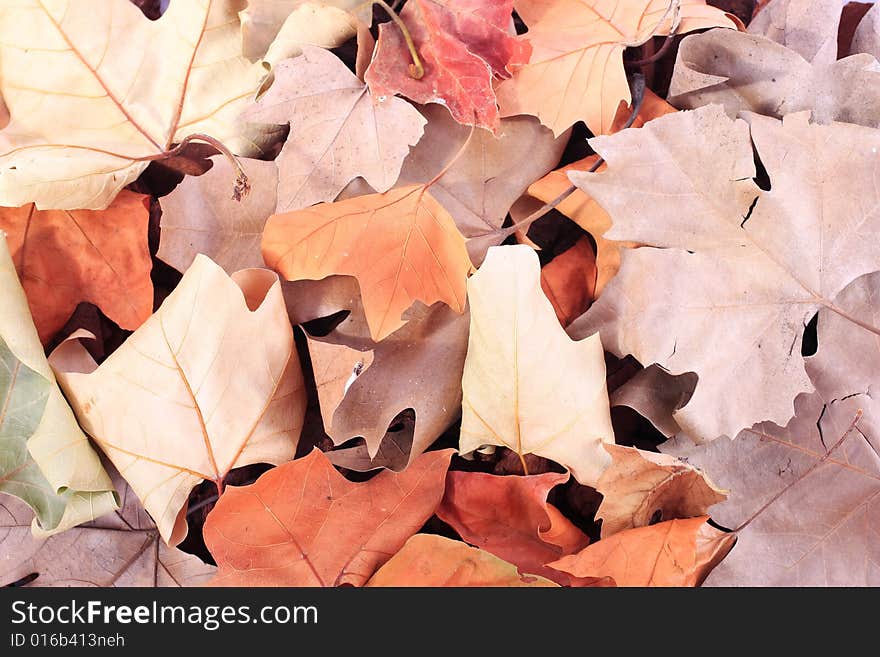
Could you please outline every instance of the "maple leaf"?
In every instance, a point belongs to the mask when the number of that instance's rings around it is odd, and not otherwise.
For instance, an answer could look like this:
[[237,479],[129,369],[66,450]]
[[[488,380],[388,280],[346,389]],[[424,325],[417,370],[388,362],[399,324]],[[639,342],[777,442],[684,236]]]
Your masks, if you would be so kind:
[[509,67],[528,60],[529,46],[508,32],[514,0],[410,0],[400,13],[400,18],[407,27],[424,66],[423,76],[412,78],[410,67],[411,59],[402,32],[395,24],[380,24],[377,47],[371,64],[364,75],[375,97],[389,96],[399,93],[419,103],[441,103],[458,123],[485,128],[497,133],[499,126],[499,116],[492,84],[494,78],[506,78],[509,74]]
[[748,33],[761,35],[795,51],[809,62],[830,64],[837,60],[838,36],[841,14],[841,4],[833,2],[817,2],[813,0],[773,0],[764,9],[754,16],[748,27]]
[[276,68],[274,85],[243,115],[247,121],[267,123],[290,123],[290,135],[278,158],[279,178],[277,212],[296,210],[324,201],[332,201],[352,179],[361,176],[376,190],[383,192],[391,188],[397,180],[403,160],[422,135],[426,121],[413,106],[401,99],[390,98],[380,103],[374,102],[366,86],[330,51],[304,45],[301,57],[283,62]]
[[274,162],[240,158],[239,163],[250,181],[252,189],[248,195],[238,201],[229,196],[238,172],[227,159],[219,156],[211,159],[213,165],[208,172],[200,176],[188,176],[168,195],[159,200],[162,209],[160,239],[157,257],[182,272],[186,271],[199,253],[206,255],[230,274],[241,269],[263,266],[260,243],[265,222],[275,210],[278,173]]
[[[656,119],[643,128],[592,141],[609,163],[606,174],[568,174],[606,209],[615,221],[608,238],[636,241],[652,247],[624,251],[623,268],[588,312],[568,328],[574,337],[600,331],[606,348],[618,354],[632,353],[641,363],[658,363],[672,373],[696,372],[700,379],[692,398],[674,417],[684,430],[698,440],[735,435],[760,420],[784,423],[793,415],[792,401],[798,393],[811,390],[799,348],[804,327],[819,307],[834,308],[832,298],[857,276],[880,268],[880,257],[869,245],[880,218],[871,208],[880,201],[874,181],[880,132],[850,124],[811,125],[805,114],[789,115],[784,122],[752,115],[750,141],[748,123],[728,119],[718,105]],[[754,183],[753,144],[770,177],[772,189],[765,193]],[[847,176],[827,176],[826,171],[847,170]]]
[[617,0],[613,2],[594,0],[516,0],[514,8],[529,28],[523,39],[531,45],[531,56],[527,64],[513,69],[514,76],[496,86],[502,117],[528,113],[537,117],[558,136],[578,121],[583,121],[595,135],[609,132],[621,102],[631,103],[631,95],[623,64],[623,53],[626,47],[641,44],[653,36],[669,34],[676,5],[680,20],[678,33],[716,26],[738,28],[738,20],[706,4],[704,0],[682,0],[675,4],[666,0]]
[[69,339],[53,352],[50,361],[82,425],[124,476],[157,524],[161,536],[171,546],[184,539],[187,529],[185,511],[190,490],[203,480],[214,481],[220,490],[225,477],[232,468],[258,462],[281,463],[294,456],[306,404],[303,379],[277,275],[264,270],[244,270],[230,278],[206,256],[199,256],[158,311],[98,367],[77,339]]
[[568,584],[568,578],[544,565],[565,555],[578,552],[589,544],[589,538],[546,500],[551,488],[568,481],[569,474],[548,473],[526,476],[499,476],[477,472],[448,472],[445,495],[436,513],[439,518],[451,526],[464,540],[517,566],[521,572],[541,575],[560,584]]
[[30,520],[26,508],[15,501],[0,500],[0,529],[4,536],[0,546],[0,586],[7,586],[29,577],[37,575],[27,586],[34,587],[90,586],[99,587],[143,587],[196,586],[204,584],[215,572],[215,568],[204,563],[197,557],[165,545],[161,540],[153,522],[140,506],[136,497],[117,474],[113,480],[120,492],[121,506],[116,512],[44,540],[33,538],[28,530]]
[[583,235],[574,245],[556,257],[541,270],[541,287],[551,303],[561,325],[566,326],[586,311],[594,300],[597,276],[596,257],[588,237]]
[[530,247],[524,246],[491,247],[482,268],[467,282],[471,314],[470,335],[462,382],[463,404],[460,450],[465,455],[484,445],[506,446],[519,455],[534,454],[554,460],[570,469],[577,480],[586,485],[593,485],[611,459],[601,446],[613,440],[605,377],[604,351],[597,334],[576,343],[568,338],[558,321],[551,305],[541,290],[538,257]]
[[218,574],[210,584],[220,586],[314,586],[363,585],[378,568],[402,547],[433,513],[442,496],[443,484],[452,449],[424,454],[400,474],[386,471],[363,483],[351,483],[341,476],[318,449],[308,455],[265,472],[252,486],[229,487],[209,515],[204,527],[205,541],[218,565]]
[[367,195],[270,217],[265,228],[262,245],[264,259],[267,265],[289,280],[323,278],[331,274],[352,275],[358,279],[365,313],[373,340],[380,341],[405,324],[402,313],[417,300],[429,305],[441,300],[459,313],[464,311],[467,275],[472,268],[463,239],[447,211],[431,195],[426,185],[404,187],[380,194]]
[[[205,133],[243,155],[251,144],[236,120],[264,74],[260,65],[250,65],[239,53],[237,12],[241,3],[237,0],[195,0],[173,3],[158,21],[150,21],[128,0],[46,3],[39,0],[9,0],[0,15],[0,88],[12,118],[0,137],[0,204],[15,207],[35,202],[39,209],[102,209],[154,159],[168,152],[171,145],[197,133]],[[150,52],[161,52],[162,56],[146,56]]]
[[36,513],[32,528],[35,535],[43,537],[48,533],[57,533],[115,509],[117,504],[111,481],[78,425],[56,382],[30,317],[26,298],[17,278],[4,233],[0,230],[0,491],[21,497]]
[[674,376],[655,363],[638,372],[610,394],[611,407],[625,406],[633,409],[646,419],[665,436],[670,437],[679,433],[681,429],[674,417],[675,413],[688,403],[698,382],[698,377],[692,372]]
[[659,520],[690,518],[707,514],[709,507],[725,499],[726,495],[694,467],[667,455],[643,451],[635,448],[615,445],[604,445],[612,458],[611,464],[603,473],[596,485],[596,490],[603,495],[603,501],[597,512],[597,517],[602,519],[602,538],[606,537],[628,529],[654,524]]
[[123,329],[135,330],[151,313],[153,305],[153,286],[150,279],[151,263],[148,244],[149,198],[123,190],[105,211],[37,210],[33,204],[18,208],[0,208],[0,230],[6,231],[8,243],[18,275],[26,294],[33,319],[43,344],[47,342],[61,329],[80,302],[92,302]]
[[684,520],[672,520],[648,526],[622,531],[592,544],[577,554],[564,557],[548,565],[577,578],[583,578],[586,585],[593,585],[597,578],[610,577],[619,587],[666,587],[699,586],[716,565],[723,560],[736,541],[734,535],[715,529],[706,522],[707,516]]
[[404,162],[397,185],[426,183],[446,169],[442,176],[431,187],[432,195],[447,209],[461,232],[468,240],[468,250],[474,263],[481,263],[489,246],[500,244],[510,234],[510,230],[502,228],[510,208],[536,178],[544,175],[556,165],[564,150],[568,135],[554,139],[552,133],[531,117],[517,117],[501,120],[497,136],[485,130],[471,131],[455,121],[445,109],[430,104],[420,110],[428,120],[424,135]]
[[868,10],[855,30],[852,41],[850,50],[850,54],[859,53],[867,53],[880,60],[880,11],[875,4]]
[[[880,381],[880,356],[876,335],[823,308],[819,313],[817,354],[807,360],[807,370],[818,391],[795,400],[795,417],[784,427],[764,422],[740,433],[733,442],[725,438],[697,448],[684,435],[662,445],[663,450],[686,458],[732,489],[728,500],[712,508],[713,519],[737,531],[737,546],[706,584],[722,586],[877,586],[880,581],[880,565],[874,528],[880,493],[880,471],[877,454],[880,449],[880,411],[874,393]],[[855,280],[835,300],[835,305],[877,322],[880,318],[876,300],[880,289],[880,274],[875,272]]]
[[408,539],[403,547],[370,578],[365,586],[372,587],[555,587],[553,582],[542,577],[519,574],[515,566],[500,559],[490,553],[441,536],[422,534],[417,534]]

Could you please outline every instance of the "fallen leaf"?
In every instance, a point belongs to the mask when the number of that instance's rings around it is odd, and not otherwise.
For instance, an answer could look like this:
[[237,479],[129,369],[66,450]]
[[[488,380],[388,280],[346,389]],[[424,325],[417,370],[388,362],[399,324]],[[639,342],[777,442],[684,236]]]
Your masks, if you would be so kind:
[[115,509],[117,502],[113,487],[97,456],[79,427],[56,382],[29,314],[27,300],[18,280],[7,246],[4,233],[0,230],[0,401],[0,491],[21,497],[35,510],[31,531],[39,537],[62,531]]
[[674,418],[674,414],[689,402],[699,378],[692,372],[674,376],[655,363],[648,367],[641,370],[611,393],[610,402],[612,407],[625,406],[631,408],[651,422],[653,426],[665,436],[670,437],[680,432],[681,428]]
[[304,45],[301,57],[283,62],[276,67],[274,85],[243,115],[247,121],[263,123],[290,124],[290,135],[278,158],[279,178],[277,212],[296,210],[324,201],[332,201],[352,179],[362,176],[376,191],[385,192],[394,185],[410,146],[416,144],[422,135],[426,121],[413,106],[401,99],[390,98],[381,103],[374,102],[366,86],[330,51]]
[[[700,379],[690,402],[673,416],[686,433],[701,441],[736,434],[758,421],[786,422],[793,414],[792,402],[798,393],[813,389],[804,369],[800,346],[804,328],[819,307],[832,307],[835,294],[860,275],[880,268],[880,258],[869,245],[880,220],[870,209],[879,201],[874,183],[880,132],[849,124],[813,125],[805,114],[790,115],[783,121],[751,115],[751,141],[748,123],[727,119],[719,105],[657,119],[643,128],[592,141],[609,163],[608,172],[594,175],[570,173],[571,179],[597,200],[615,220],[608,238],[637,241],[652,247],[625,251],[622,269],[591,309],[568,328],[573,337],[601,331],[604,346],[617,355],[631,353],[641,363],[657,363],[673,374],[695,372]],[[772,189],[765,193],[755,184],[752,142],[771,179]],[[830,171],[847,171],[847,176],[828,176]]]
[[320,279],[331,274],[344,274],[357,277],[360,287],[364,309],[373,339],[379,342],[404,325],[403,312],[417,300],[427,305],[441,300],[458,313],[464,312],[467,276],[471,267],[464,240],[449,214],[431,194],[426,185],[418,185],[316,206],[303,210],[274,215],[267,222],[262,242],[263,256],[268,266],[289,280]]
[[772,0],[753,18],[748,27],[748,33],[763,36],[796,52],[807,61],[816,64],[831,64],[837,60],[837,51],[838,31],[841,15],[841,2],[817,2],[813,0]]
[[[399,414],[409,408],[415,412],[415,424],[411,448],[398,465],[404,467],[425,451],[459,416],[461,407],[461,380],[468,340],[469,315],[458,313],[443,304],[437,304],[373,347],[370,351],[360,352],[343,345],[329,345],[310,339],[310,349],[326,432],[337,446],[359,436],[364,438],[369,458],[375,458],[388,435],[388,428]],[[338,373],[327,377],[331,367]],[[355,367],[361,372],[353,377]]]
[[207,173],[199,176],[188,176],[168,195],[159,200],[162,209],[160,239],[157,257],[181,272],[186,271],[199,253],[206,255],[230,274],[244,268],[263,266],[260,243],[265,222],[274,212],[276,204],[277,170],[274,163],[240,158],[239,163],[250,180],[251,192],[238,202],[230,195],[237,172],[225,157],[215,157],[210,160],[213,165]]
[[649,526],[622,531],[592,544],[577,554],[564,557],[549,565],[576,578],[585,578],[590,585],[596,577],[611,577],[619,587],[689,587],[700,586],[706,577],[731,549],[736,541],[734,535],[715,529],[706,522],[707,516],[683,520],[672,520]]
[[605,449],[611,455],[612,461],[597,483],[596,488],[604,497],[596,516],[602,519],[602,539],[629,529],[651,525],[663,520],[682,519],[706,515],[710,506],[726,499],[726,492],[719,489],[702,473],[692,466],[672,456],[643,451],[635,448],[616,445],[606,445]]
[[558,163],[566,144],[567,135],[557,139],[533,117],[518,117],[501,120],[497,136],[486,130],[473,131],[457,123],[443,107],[429,104],[421,110],[428,121],[424,135],[403,163],[398,185],[428,183],[448,165],[448,170],[431,186],[431,193],[449,212],[462,234],[468,239],[468,250],[474,263],[481,263],[489,246],[500,244],[508,234],[502,227],[512,205],[536,178],[544,175]]
[[530,48],[509,30],[514,0],[410,0],[400,13],[400,18],[408,29],[423,64],[425,74],[417,79],[411,75],[411,56],[399,26],[390,23],[380,25],[377,45],[373,60],[365,75],[373,95],[381,98],[399,93],[421,104],[436,103],[444,105],[457,122],[498,132],[499,116],[493,89],[493,79],[509,77],[509,66],[526,62]]
[[441,536],[422,534],[416,534],[407,540],[406,544],[368,580],[365,586],[372,587],[552,587],[557,585],[542,577],[518,574],[516,567],[487,552]]
[[850,54],[861,53],[866,53],[871,55],[877,59],[880,59],[880,10],[873,4],[864,16],[855,31],[850,50]]
[[[712,517],[725,526],[737,529],[738,541],[735,549],[706,583],[717,586],[877,586],[880,582],[880,563],[875,530],[880,490],[880,430],[880,410],[875,399],[880,359],[876,336],[823,308],[818,319],[819,347],[816,355],[807,360],[807,370],[819,392],[800,396],[795,402],[796,416],[784,427],[765,422],[742,432],[733,441],[723,439],[698,447],[683,435],[662,445],[663,450],[686,458],[731,490],[727,501],[712,508]],[[874,273],[857,279],[834,300],[836,305],[876,321],[880,316],[876,301],[880,285],[880,274]]]
[[551,303],[560,323],[564,327],[583,314],[590,306],[595,298],[595,292],[597,276],[596,255],[587,236],[582,236],[571,248],[558,255],[549,263],[541,269],[541,287]]
[[[344,2],[305,2],[298,5],[285,19],[275,37],[261,56],[261,61],[265,69],[273,69],[283,60],[301,55],[304,47],[309,46],[328,49],[337,48],[356,35],[358,27],[358,21],[354,16],[333,4],[344,4]],[[242,23],[243,47],[248,48],[247,38],[250,34]]]
[[243,270],[230,278],[206,256],[198,256],[157,312],[99,367],[78,340],[70,339],[53,352],[50,361],[82,425],[126,479],[156,522],[161,536],[170,545],[176,545],[187,535],[186,502],[191,489],[203,480],[214,481],[220,490],[230,469],[253,463],[282,463],[294,456],[306,405],[304,385],[278,278],[268,270]]
[[150,316],[153,306],[153,286],[150,278],[151,264],[148,242],[149,197],[123,190],[105,211],[37,210],[33,204],[18,208],[0,208],[0,230],[6,231],[8,244],[41,340],[45,344],[62,328],[80,302],[89,302],[99,306],[106,316],[124,329],[134,330]]
[[537,574],[561,584],[569,583],[568,578],[544,565],[566,555],[578,552],[589,544],[589,538],[546,500],[552,488],[569,480],[569,474],[550,473],[526,476],[499,476],[478,472],[448,472],[446,480],[446,489],[443,501],[435,513],[439,518],[451,526],[465,541],[515,565],[522,573]]
[[521,456],[531,453],[553,460],[568,468],[580,483],[593,486],[610,460],[602,445],[614,441],[605,380],[604,352],[597,334],[578,342],[572,341],[559,324],[552,307],[541,289],[538,257],[530,247],[517,245],[490,248],[482,268],[468,281],[471,325],[463,378],[463,413],[460,446],[461,454],[467,454],[486,445],[506,446]]
[[250,486],[228,488],[209,515],[204,527],[205,540],[220,569],[211,584],[217,586],[316,586],[363,585],[378,568],[400,549],[434,512],[442,496],[444,478],[453,450],[433,452],[423,455],[401,474],[386,471],[363,483],[352,483],[343,478],[320,451],[314,450],[307,456],[269,470]]
[[[595,0],[515,0],[516,11],[530,29],[522,38],[531,45],[531,56],[527,64],[514,69],[513,77],[500,83],[496,89],[502,116],[529,114],[536,116],[558,136],[578,121],[584,121],[593,134],[604,134],[610,131],[621,102],[630,104],[631,96],[623,64],[623,53],[627,46],[639,45],[652,37],[670,34],[672,4],[667,0],[617,0],[610,2]],[[737,19],[705,4],[704,0],[682,0],[678,3],[680,20],[677,33],[681,34],[697,29],[719,26],[733,28],[739,27]]]
[[0,586],[7,586],[31,575],[38,575],[28,586],[35,587],[162,587],[203,585],[217,569],[204,563],[197,557],[165,545],[161,540],[153,522],[140,506],[136,497],[121,479],[114,479],[119,488],[122,504],[120,509],[93,522],[43,540],[32,537],[29,530],[30,516],[23,504],[8,499],[0,501],[0,533],[4,534],[0,546]]
[[[161,18],[152,22],[127,0],[79,3],[45,3],[40,0],[13,0],[0,15],[0,89],[13,119],[0,136],[0,205],[19,207],[34,202],[39,209],[103,209],[156,158],[189,135],[205,133],[245,156],[250,145],[237,118],[257,87],[263,70],[239,55],[237,10],[241,8],[240,0],[198,0],[172,3]],[[161,52],[161,56],[145,56],[147,52]]]

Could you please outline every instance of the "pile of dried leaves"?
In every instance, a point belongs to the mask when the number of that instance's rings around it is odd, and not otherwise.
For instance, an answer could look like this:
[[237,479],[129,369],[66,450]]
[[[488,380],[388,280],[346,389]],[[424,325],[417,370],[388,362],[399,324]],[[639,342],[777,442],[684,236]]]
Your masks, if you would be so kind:
[[0,585],[643,586],[880,584],[880,435],[874,397],[880,384],[880,8],[835,0],[716,1],[692,0],[411,0],[395,3],[336,0],[172,0],[168,2],[3,0],[0,23],[0,493]]

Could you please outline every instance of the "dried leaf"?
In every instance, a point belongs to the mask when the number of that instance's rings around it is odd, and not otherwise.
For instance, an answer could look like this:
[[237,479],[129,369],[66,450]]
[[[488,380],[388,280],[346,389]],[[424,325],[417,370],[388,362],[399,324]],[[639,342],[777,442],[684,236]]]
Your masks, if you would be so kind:
[[551,303],[561,325],[566,326],[586,311],[594,301],[597,276],[596,257],[588,237],[582,236],[573,246],[556,257],[541,270],[541,287]]
[[124,476],[157,524],[161,536],[170,545],[176,545],[187,535],[186,512],[189,491],[203,480],[214,481],[220,490],[230,469],[253,463],[281,463],[293,457],[302,424],[306,401],[303,380],[278,278],[265,270],[243,270],[230,278],[207,257],[199,255],[158,311],[99,367],[76,339],[63,343],[51,356],[52,365],[82,425]]
[[[29,314],[27,300],[17,278],[4,233],[0,232],[0,378],[0,491],[22,497],[36,512],[32,525],[33,533],[38,536],[59,532],[113,510],[117,507],[117,500],[110,480],[77,423],[56,382]],[[24,521],[23,513],[17,512],[16,517]]]
[[[95,0],[46,4],[40,0],[10,0],[0,15],[0,89],[13,119],[0,136],[0,204],[15,207],[35,202],[39,209],[104,209],[124,186],[136,179],[153,158],[191,134],[206,133],[244,156],[251,146],[237,118],[258,83],[263,70],[239,56],[237,11],[243,7],[241,0],[197,0],[173,3],[158,21],[149,21],[129,0]],[[145,56],[149,52],[160,52],[162,56]]]
[[638,372],[631,378],[612,392],[610,398],[611,406],[628,406],[651,422],[653,426],[665,436],[670,437],[680,432],[681,428],[674,418],[674,414],[689,402],[699,378],[692,372],[674,376],[655,363]]
[[[632,353],[641,363],[658,363],[673,374],[695,372],[700,380],[689,403],[674,416],[685,432],[699,440],[732,435],[762,419],[784,424],[793,413],[792,401],[799,392],[811,390],[799,348],[804,327],[819,307],[833,307],[832,298],[854,278],[880,268],[880,257],[872,246],[872,235],[879,229],[880,216],[870,209],[880,201],[874,182],[880,138],[879,132],[850,124],[810,125],[805,114],[791,115],[782,122],[763,117],[751,116],[751,139],[770,177],[772,191],[764,192],[751,180],[755,173],[748,124],[728,119],[717,105],[661,118],[640,129],[594,140],[593,144],[610,163],[607,173],[569,175],[607,210],[616,222],[607,237],[641,242],[653,247],[625,251],[621,271],[586,315],[572,324],[568,332],[575,337],[600,330],[606,348],[618,355]],[[847,176],[828,176],[828,171],[847,171]]]
[[506,446],[521,456],[531,453],[551,459],[570,469],[577,480],[586,485],[593,485],[611,460],[601,445],[614,441],[605,380],[604,353],[598,335],[593,335],[579,342],[571,341],[560,326],[550,303],[541,291],[538,257],[530,247],[518,245],[491,248],[482,267],[468,282],[468,294],[471,307],[471,327],[462,383],[464,395],[460,450],[465,455],[485,445]]
[[[610,131],[621,102],[631,103],[631,96],[623,64],[623,52],[627,46],[641,44],[655,35],[668,35],[672,22],[672,4],[667,0],[615,0],[611,2],[596,0],[516,0],[515,9],[529,28],[523,39],[531,45],[532,53],[528,63],[515,69],[512,79],[501,82],[496,89],[503,117],[531,113],[558,136],[578,121],[584,121],[593,134],[603,134]],[[738,28],[738,19],[706,5],[704,0],[681,0],[678,4],[681,20],[677,33],[718,26]]]
[[363,585],[378,568],[400,549],[433,513],[442,496],[443,481],[453,450],[446,450],[423,455],[401,474],[386,471],[363,483],[352,483],[343,478],[320,451],[314,450],[309,455],[268,471],[249,487],[229,487],[210,514],[204,527],[205,540],[219,567],[218,574],[211,584],[218,586],[316,586]]
[[304,45],[301,57],[283,62],[275,70],[275,83],[244,115],[247,121],[279,124],[290,123],[290,135],[278,158],[279,180],[277,212],[296,210],[324,201],[332,201],[350,181],[361,175],[375,190],[385,192],[394,185],[410,146],[419,142],[426,121],[415,108],[402,99],[390,98],[380,103],[374,102],[366,86],[330,51]]
[[424,66],[424,75],[417,79],[411,75],[412,60],[400,29],[394,24],[381,24],[375,55],[364,76],[374,96],[380,97],[401,94],[421,104],[436,103],[444,105],[457,122],[498,132],[499,116],[492,84],[494,78],[506,78],[510,67],[528,60],[529,46],[516,38],[509,30],[514,0],[410,0],[399,14],[408,29]]
[[804,59],[815,64],[829,65],[837,60],[837,49],[838,31],[841,14],[841,2],[816,2],[816,0],[772,0],[753,18],[748,27],[748,33],[763,36],[797,53]]
[[850,54],[861,53],[867,53],[880,60],[880,10],[875,3],[864,16],[855,31],[851,45]]
[[150,277],[152,267],[148,244],[149,198],[123,190],[105,211],[39,211],[33,204],[18,208],[0,208],[0,230],[6,231],[8,244],[41,340],[45,344],[63,327],[80,302],[89,302],[99,306],[106,316],[125,329],[134,330],[150,316],[153,306],[153,287]]
[[[329,49],[339,47],[357,34],[358,22],[354,16],[334,5],[346,4],[343,0],[336,2],[305,2],[300,4],[287,16],[274,39],[262,55],[261,60],[265,68],[272,69],[283,60],[301,55],[304,47],[309,46]],[[251,30],[246,30],[243,22],[242,27],[243,42],[246,56],[248,47],[256,49],[254,45],[250,44],[246,41],[252,34]]]
[[562,584],[569,584],[569,578],[544,565],[566,555],[578,552],[589,544],[589,538],[546,500],[551,488],[568,481],[569,474],[548,473],[526,476],[499,476],[478,472],[448,472],[445,495],[436,515],[450,526],[466,541],[514,565],[523,573],[537,574]]
[[597,483],[596,488],[604,497],[596,516],[603,519],[602,530],[602,539],[625,530],[654,524],[660,520],[683,519],[706,515],[710,506],[726,499],[726,492],[719,489],[694,467],[671,456],[615,445],[605,445],[613,461]]
[[182,272],[186,271],[199,253],[206,255],[230,274],[244,268],[263,266],[260,243],[265,222],[276,209],[277,172],[275,163],[249,159],[238,160],[251,184],[251,192],[239,201],[233,199],[231,193],[237,173],[230,162],[224,157],[213,157],[211,170],[200,176],[187,176],[171,194],[160,199],[162,209],[160,241],[157,257]]
[[435,535],[417,534],[409,539],[403,547],[371,577],[365,586],[372,587],[552,587],[557,585],[547,579],[531,575],[520,575],[514,565],[507,563],[488,552],[468,546],[464,543]]
[[731,549],[736,540],[734,535],[717,530],[706,523],[707,516],[684,520],[673,520],[649,526],[626,530],[592,544],[577,554],[564,557],[549,566],[579,578],[587,578],[590,585],[596,577],[611,577],[619,587],[667,587],[698,586]]
[[441,300],[460,314],[465,308],[466,278],[471,266],[462,236],[448,213],[434,198],[425,185],[404,187],[381,194],[374,194],[315,206],[311,208],[272,216],[266,224],[262,245],[264,258],[267,264],[289,280],[320,279],[332,274],[344,274],[356,277],[359,282],[364,309],[373,339],[382,340],[405,324],[402,314],[417,300],[429,305]]

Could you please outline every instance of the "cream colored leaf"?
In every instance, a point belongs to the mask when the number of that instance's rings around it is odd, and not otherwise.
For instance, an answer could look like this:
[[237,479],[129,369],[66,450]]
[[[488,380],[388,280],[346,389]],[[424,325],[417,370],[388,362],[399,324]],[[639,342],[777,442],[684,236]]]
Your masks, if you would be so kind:
[[835,1],[799,0],[772,0],[759,12],[749,24],[748,33],[763,36],[796,52],[807,61],[817,64],[831,64],[837,60],[838,34],[842,3]]
[[862,19],[855,31],[851,46],[851,54],[862,53],[867,53],[880,60],[880,8],[875,3],[869,10]]
[[98,368],[79,342],[70,339],[52,353],[52,365],[81,422],[126,479],[156,522],[161,535],[168,545],[177,545],[186,534],[186,504],[190,490],[203,480],[214,481],[220,489],[230,469],[257,462],[278,464],[294,457],[306,403],[302,374],[278,278],[268,270],[242,270],[230,278],[206,256],[198,256],[174,291],[153,316]]
[[283,62],[276,68],[274,84],[244,116],[248,121],[279,124],[290,123],[290,136],[277,160],[280,182],[278,192],[277,212],[296,210],[324,201],[332,201],[351,180],[361,176],[376,190],[384,192],[394,185],[410,146],[419,142],[426,121],[413,106],[401,99],[392,97],[376,103],[365,86],[332,52],[305,45],[301,57]]
[[[655,120],[643,128],[592,141],[609,166],[606,174],[568,174],[609,213],[614,223],[608,238],[637,241],[648,246],[624,252],[622,269],[594,306],[568,329],[573,337],[600,331],[606,348],[618,354],[632,353],[641,363],[658,363],[674,374],[693,371],[700,377],[692,398],[674,417],[685,432],[699,440],[735,435],[762,419],[784,424],[793,414],[793,399],[801,392],[812,390],[800,349],[804,327],[821,306],[840,313],[831,300],[857,276],[880,269],[880,257],[873,238],[880,229],[880,190],[876,185],[880,131],[843,123],[811,125],[806,114],[790,115],[783,121],[751,115],[751,141],[747,122],[729,120],[717,104]],[[752,142],[773,186],[767,193],[755,185]],[[844,314],[846,320],[880,332],[867,318]]]
[[[40,496],[49,505],[45,513],[38,510],[44,524],[34,518],[33,530],[36,535],[58,532],[114,510],[118,504],[113,487],[96,454],[78,425],[56,382],[31,318],[26,297],[20,285],[6,243],[5,234],[0,230],[0,343],[5,343],[9,351],[22,366],[35,373],[47,382],[45,406],[38,424],[27,440],[28,457],[24,455],[22,465],[38,471],[41,484]],[[6,410],[0,409],[0,427]]]
[[280,61],[301,55],[303,46],[313,46],[330,49],[338,47],[357,34],[358,21],[354,16],[341,9],[318,2],[306,2],[299,6],[287,17],[277,35],[262,58],[264,68],[273,69]]
[[566,335],[541,287],[538,257],[530,247],[519,245],[490,248],[483,266],[467,283],[471,314],[470,336],[462,383],[464,399],[460,446],[461,453],[467,454],[485,445],[506,446],[521,456],[533,454],[551,459],[569,468],[580,483],[593,486],[611,460],[602,445],[614,441],[605,376],[604,352],[597,334],[575,343]]
[[0,135],[0,204],[17,207],[34,201],[39,209],[104,209],[123,187],[138,177],[152,159],[189,135],[204,132],[243,156],[254,145],[237,119],[264,72],[240,56],[237,13],[244,5],[243,0],[200,0],[174,1],[160,19],[152,22],[127,0],[8,0],[0,13],[0,89],[11,114],[11,122]]

